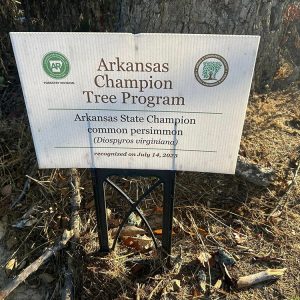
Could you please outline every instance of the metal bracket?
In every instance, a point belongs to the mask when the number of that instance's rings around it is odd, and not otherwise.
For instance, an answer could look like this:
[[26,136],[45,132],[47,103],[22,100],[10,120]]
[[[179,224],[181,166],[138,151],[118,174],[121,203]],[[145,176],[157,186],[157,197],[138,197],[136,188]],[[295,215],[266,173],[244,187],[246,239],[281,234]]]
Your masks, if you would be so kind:
[[[131,213],[135,212],[140,216],[148,230],[153,240],[155,247],[158,248],[157,240],[149,224],[141,211],[138,207],[147,196],[159,186],[163,184],[163,213],[162,236],[162,256],[167,259],[168,264],[170,263],[170,259],[172,242],[172,226],[174,201],[175,179],[175,171],[163,170],[142,170],[134,169],[130,170],[124,169],[91,169],[93,181],[97,222],[97,226],[100,246],[100,252],[107,253],[111,250],[114,250],[121,231],[131,214]],[[108,236],[108,228],[106,210],[106,201],[105,196],[104,183],[106,183],[113,187],[120,195],[128,201],[131,207],[119,227],[111,249],[109,249]],[[137,176],[148,177],[155,177],[159,179],[149,188],[134,202],[122,189],[109,179],[110,176],[128,176],[133,177]]]

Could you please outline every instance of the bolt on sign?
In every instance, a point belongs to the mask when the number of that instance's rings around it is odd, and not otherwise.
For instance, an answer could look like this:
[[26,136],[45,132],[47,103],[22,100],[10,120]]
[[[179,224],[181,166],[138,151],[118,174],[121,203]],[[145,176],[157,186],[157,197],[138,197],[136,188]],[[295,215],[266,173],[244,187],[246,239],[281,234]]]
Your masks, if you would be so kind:
[[259,36],[246,36],[182,34],[81,33],[16,33],[10,34],[16,59],[29,118],[37,156],[40,168],[109,168],[179,170],[234,174],[259,41]]

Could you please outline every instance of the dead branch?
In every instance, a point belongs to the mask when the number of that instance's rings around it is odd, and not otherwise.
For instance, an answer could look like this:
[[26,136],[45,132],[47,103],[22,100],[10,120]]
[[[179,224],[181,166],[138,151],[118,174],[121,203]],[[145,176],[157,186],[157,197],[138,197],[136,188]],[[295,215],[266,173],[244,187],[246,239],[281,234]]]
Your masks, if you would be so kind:
[[62,239],[54,246],[44,251],[44,253],[37,259],[27,267],[17,276],[5,287],[1,290],[0,291],[0,300],[4,300],[7,296],[23,282],[33,273],[38,270],[40,266],[46,262],[49,258],[65,247],[69,240],[73,237],[74,233],[70,231],[65,230],[63,234]]
[[80,177],[77,169],[71,169],[70,174],[70,184],[72,189],[71,206],[72,211],[71,216],[71,228],[74,232],[74,239],[78,239],[80,235],[81,225],[81,221],[79,213],[80,205],[81,205],[80,184]]
[[68,256],[66,269],[64,273],[65,275],[65,282],[64,291],[62,295],[62,299],[65,300],[74,299],[74,291],[75,287],[79,286],[79,281],[78,274],[80,274],[77,269],[78,269],[78,265],[73,256],[78,248],[78,243],[80,235],[81,227],[81,221],[79,213],[80,206],[81,202],[80,187],[80,177],[77,169],[70,169],[70,184],[72,191],[72,196],[70,201],[71,207],[71,228],[74,233],[74,238],[73,236],[72,241],[71,248],[72,254],[67,253]]
[[286,269],[284,268],[282,269],[268,269],[264,271],[258,273],[245,276],[241,277],[238,279],[236,284],[238,289],[247,288],[260,283],[268,281],[275,280],[281,277],[284,273]]
[[238,159],[236,169],[236,174],[242,177],[246,180],[254,184],[265,187],[271,184],[274,179],[274,170],[270,168],[264,168],[257,165],[246,160],[243,156],[239,156]]

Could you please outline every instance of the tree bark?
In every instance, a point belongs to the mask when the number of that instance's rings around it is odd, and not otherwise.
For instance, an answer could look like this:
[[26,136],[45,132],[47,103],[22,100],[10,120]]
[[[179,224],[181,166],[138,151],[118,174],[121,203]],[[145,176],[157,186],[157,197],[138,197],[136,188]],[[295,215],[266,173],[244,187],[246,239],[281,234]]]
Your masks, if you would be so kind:
[[[298,0],[203,0],[119,0],[115,1],[107,0],[90,0],[84,1],[74,0],[70,6],[70,1],[66,0],[41,1],[37,0],[20,0],[26,22],[22,23],[17,15],[17,9],[11,9],[11,14],[4,18],[5,36],[8,42],[7,32],[11,30],[54,31],[95,31],[130,32],[134,33],[147,32],[179,33],[216,34],[252,35],[260,35],[261,39],[253,84],[253,88],[259,92],[273,88],[274,82],[274,76],[279,66],[279,56],[283,55],[289,61],[293,61],[295,68],[300,70],[300,60],[298,55],[300,47],[299,36],[300,28],[296,24],[299,20],[298,11],[300,7]],[[4,54],[6,48],[10,50],[9,43],[5,42],[4,49],[0,46],[0,72],[5,73],[1,69],[5,70],[8,64]],[[0,20],[5,14],[5,10],[0,9]],[[283,88],[294,78],[283,82]],[[295,80],[299,77],[299,72],[294,74]],[[287,11],[292,11],[287,19]],[[14,27],[9,23],[14,19]],[[11,1],[4,0],[7,6]]]
[[150,1],[140,0],[124,0],[118,2],[115,8],[117,12],[117,16],[115,26],[115,31],[138,33],[141,32],[160,32],[177,33],[212,34],[256,35],[260,35],[261,39],[254,79],[254,86],[256,90],[264,90],[272,87],[273,83],[273,78],[278,66],[280,48],[284,32],[283,14],[290,0],[270,0],[266,1],[256,0],[244,0],[242,1],[230,0],[221,1],[217,0],[154,0]]

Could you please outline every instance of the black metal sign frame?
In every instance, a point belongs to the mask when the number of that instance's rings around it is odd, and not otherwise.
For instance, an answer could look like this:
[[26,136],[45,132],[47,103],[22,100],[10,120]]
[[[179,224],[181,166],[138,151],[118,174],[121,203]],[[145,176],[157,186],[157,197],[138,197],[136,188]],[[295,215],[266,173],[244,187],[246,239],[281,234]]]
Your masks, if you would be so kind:
[[[126,223],[131,213],[135,212],[140,216],[148,230],[153,240],[155,247],[158,248],[157,240],[150,226],[142,212],[138,207],[145,198],[160,185],[163,185],[163,211],[161,251],[162,255],[162,258],[167,259],[169,265],[170,261],[172,240],[173,210],[174,206],[175,182],[175,171],[163,170],[115,169],[91,169],[92,173],[95,202],[97,222],[97,227],[99,238],[100,252],[107,253],[111,250],[114,250],[122,229]],[[106,183],[113,187],[120,195],[128,201],[131,207],[119,227],[111,249],[109,248],[108,235],[108,228],[106,210],[106,201],[104,183]],[[157,181],[150,187],[135,201],[134,201],[117,185],[108,178],[112,176],[123,176],[134,177],[138,176],[145,177],[156,177]]]

